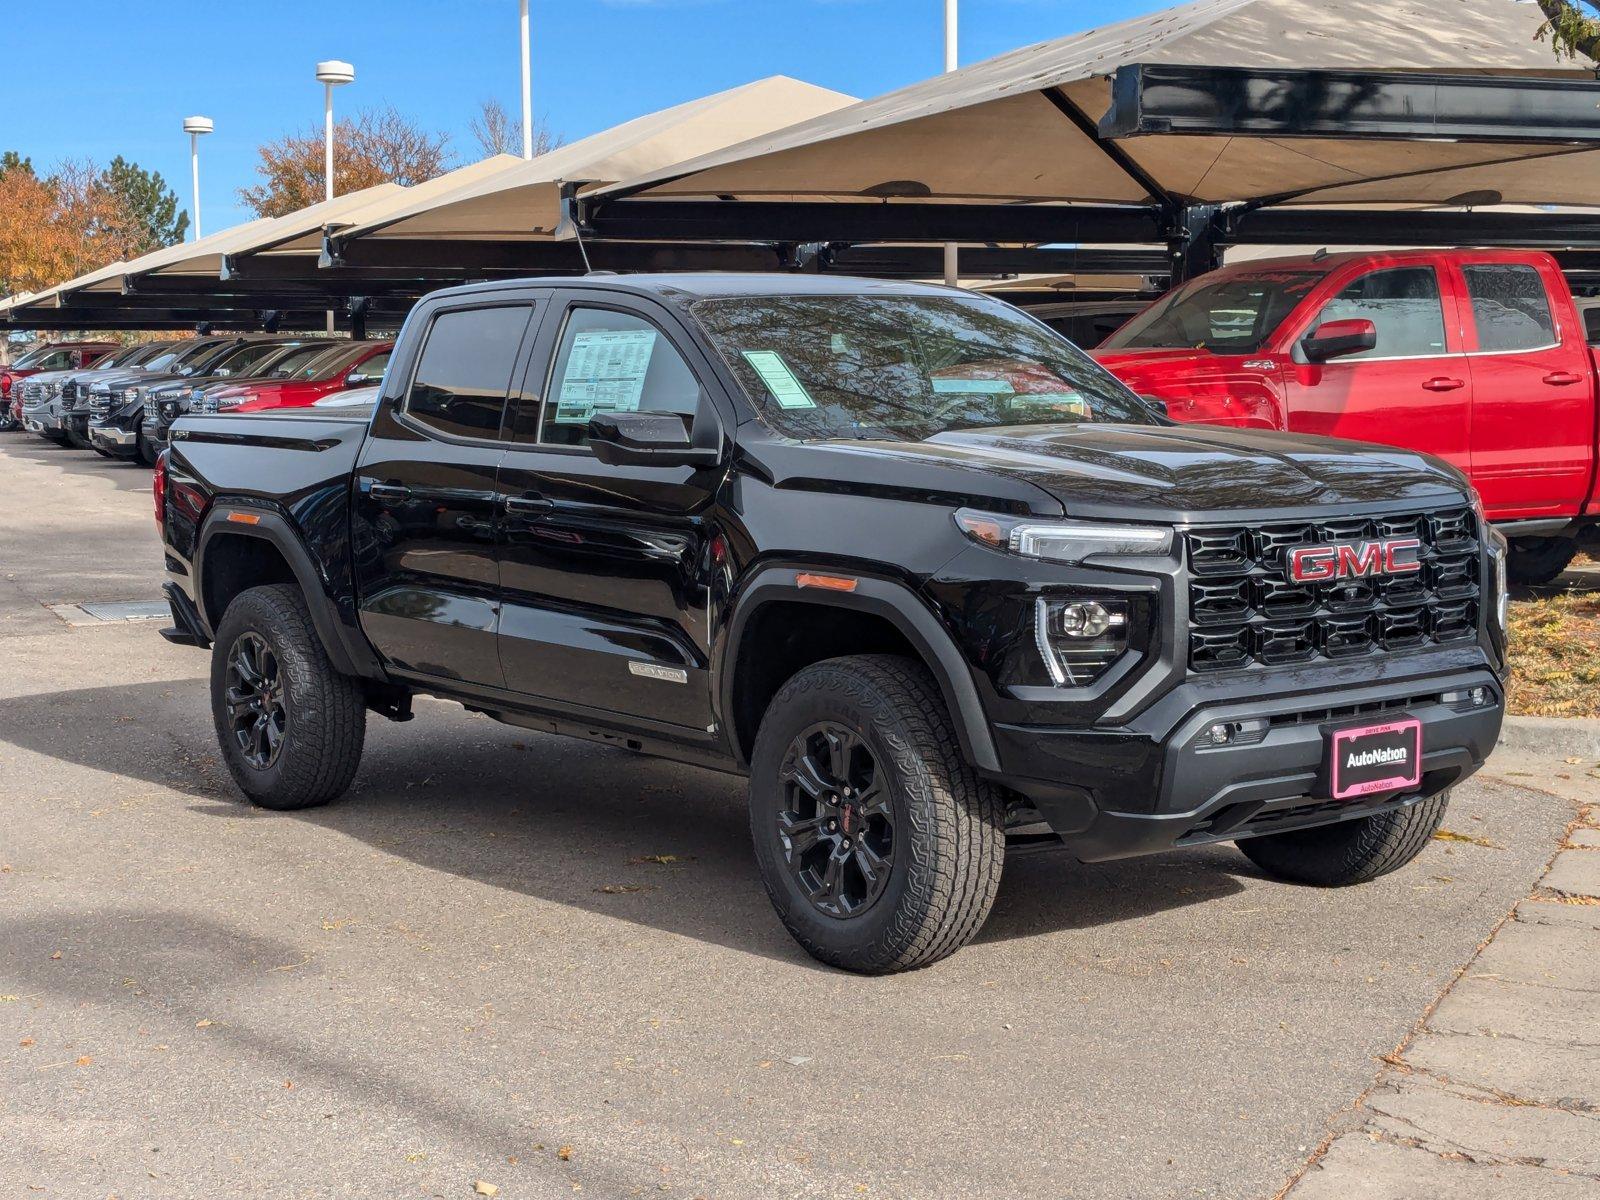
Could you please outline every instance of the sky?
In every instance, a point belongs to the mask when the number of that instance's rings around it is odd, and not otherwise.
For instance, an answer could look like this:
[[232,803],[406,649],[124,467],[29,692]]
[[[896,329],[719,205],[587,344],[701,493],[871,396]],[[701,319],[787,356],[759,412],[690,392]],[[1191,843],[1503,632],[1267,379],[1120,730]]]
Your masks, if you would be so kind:
[[[118,154],[161,173],[187,208],[190,198],[189,145],[181,120],[192,113],[213,117],[216,131],[200,142],[202,230],[213,232],[247,218],[236,191],[255,182],[256,146],[286,132],[321,129],[323,94],[313,69],[319,59],[342,58],[356,66],[356,82],[335,91],[335,114],[391,104],[427,128],[450,133],[457,166],[482,156],[467,127],[483,99],[498,98],[513,114],[521,109],[517,0],[0,0],[6,97],[0,105],[0,150],[16,149],[43,171],[66,158],[105,163]],[[784,74],[866,99],[934,74],[943,68],[943,0],[531,0],[533,102],[536,117],[570,141],[631,118],[773,74]],[[960,63],[967,65],[1009,50],[1166,7],[1160,0],[960,0]]]

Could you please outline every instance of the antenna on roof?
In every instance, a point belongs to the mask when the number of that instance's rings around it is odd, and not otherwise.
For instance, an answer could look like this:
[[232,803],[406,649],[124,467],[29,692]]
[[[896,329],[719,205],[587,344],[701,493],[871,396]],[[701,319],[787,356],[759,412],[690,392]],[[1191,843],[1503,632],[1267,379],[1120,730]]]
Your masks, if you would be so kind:
[[1319,262],[1326,258],[1329,254],[1329,248],[1325,246],[1320,248],[1312,255],[1312,262]]

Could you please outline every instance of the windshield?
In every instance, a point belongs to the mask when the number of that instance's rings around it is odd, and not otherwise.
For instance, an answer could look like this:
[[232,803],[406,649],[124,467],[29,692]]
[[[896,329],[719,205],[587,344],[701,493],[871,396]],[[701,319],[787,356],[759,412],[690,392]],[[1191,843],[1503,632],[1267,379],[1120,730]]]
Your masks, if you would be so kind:
[[221,357],[234,342],[197,341],[188,343],[178,349],[167,369],[174,373],[184,376],[190,376],[200,372],[211,363]]
[[1221,354],[1255,354],[1291,311],[1324,276],[1316,272],[1283,271],[1213,278],[1202,277],[1172,292],[1124,326],[1101,346],[1105,350],[1132,348],[1198,348]]
[[1161,423],[1163,418],[1070,343],[1002,301],[976,296],[838,296],[747,297],[699,301],[691,309],[769,426],[782,435],[808,441],[841,437],[918,441],[949,430],[1044,423]]
[[319,343],[297,347],[273,363],[270,369],[264,372],[264,377],[279,380],[311,378],[315,375],[306,375],[305,371],[315,369],[320,359],[329,354],[341,352],[342,348],[333,350],[325,343]]
[[270,342],[253,342],[236,346],[223,355],[211,361],[206,368],[208,375],[230,377],[248,374],[251,368],[276,353],[282,348],[280,343]]

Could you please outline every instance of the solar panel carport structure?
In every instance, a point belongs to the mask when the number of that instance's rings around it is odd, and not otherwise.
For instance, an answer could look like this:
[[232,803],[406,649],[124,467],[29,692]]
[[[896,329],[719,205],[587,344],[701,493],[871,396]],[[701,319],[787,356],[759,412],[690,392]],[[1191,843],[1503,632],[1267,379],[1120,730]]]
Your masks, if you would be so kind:
[[[1535,35],[1544,17],[1526,0],[1201,0],[1179,8],[1013,52],[579,198],[580,227],[593,237],[695,237],[1164,244],[1179,276],[1210,268],[1227,242],[1416,241],[1600,244],[1594,220],[1476,212],[1502,203],[1591,204],[1600,196],[1600,86],[1591,69],[1563,63]],[[1436,205],[1475,210],[1420,213]]]

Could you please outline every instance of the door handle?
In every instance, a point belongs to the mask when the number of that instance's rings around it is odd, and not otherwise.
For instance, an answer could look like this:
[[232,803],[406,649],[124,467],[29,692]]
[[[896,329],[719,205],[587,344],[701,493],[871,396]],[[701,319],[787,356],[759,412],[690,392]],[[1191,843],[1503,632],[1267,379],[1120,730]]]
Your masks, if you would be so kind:
[[1456,390],[1465,386],[1465,382],[1459,379],[1444,377],[1435,377],[1426,381],[1421,385],[1424,389],[1436,392],[1444,392]]
[[1542,381],[1546,384],[1554,386],[1564,386],[1584,382],[1585,376],[1573,373],[1558,371],[1545,375]]
[[543,514],[553,509],[553,502],[544,497],[536,495],[524,495],[504,497],[504,506],[510,514],[529,516]]
[[388,483],[374,482],[369,487],[369,495],[375,500],[386,503],[401,503],[410,499],[412,495],[411,489],[403,485]]

